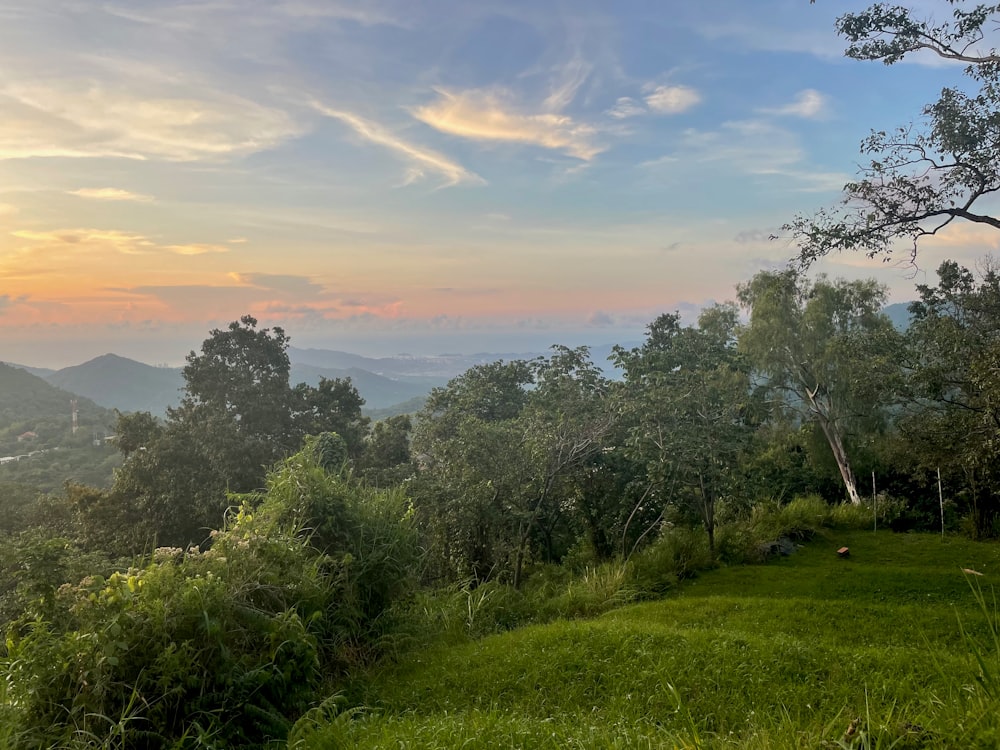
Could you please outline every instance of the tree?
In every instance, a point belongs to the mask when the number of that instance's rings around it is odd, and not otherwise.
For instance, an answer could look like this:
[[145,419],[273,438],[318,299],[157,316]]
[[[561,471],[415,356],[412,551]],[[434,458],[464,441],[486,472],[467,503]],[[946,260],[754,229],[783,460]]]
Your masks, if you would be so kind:
[[125,506],[139,511],[146,540],[154,536],[160,544],[182,545],[202,541],[210,528],[219,526],[228,503],[227,493],[247,493],[261,488],[269,466],[300,448],[305,435],[335,432],[344,439],[350,456],[358,453],[368,424],[360,409],[364,402],[349,380],[322,380],[317,388],[301,384],[292,389],[289,382],[288,338],[281,328],[257,328],[257,320],[247,314],[224,329],[213,329],[198,353],[190,352],[184,370],[185,394],[179,407],[170,410],[163,425],[147,414],[122,416],[118,426],[119,446],[126,460],[116,476],[112,494]]
[[663,314],[648,326],[646,343],[633,350],[616,349],[616,357],[625,374],[622,409],[630,426],[628,453],[646,467],[648,496],[694,510],[704,526],[714,555],[716,504],[734,488],[740,458],[754,429],[749,368],[736,347],[737,311],[734,305],[722,305],[703,310],[697,327],[683,327],[677,314]]
[[436,557],[454,572],[481,580],[493,576],[508,577],[515,586],[521,584],[526,561],[536,553],[544,560],[558,560],[562,547],[555,538],[559,530],[567,531],[581,495],[580,487],[592,461],[602,453],[613,415],[607,408],[608,383],[590,361],[586,349],[554,348],[553,356],[532,361],[499,362],[475,367],[432,393],[418,423],[413,450],[419,468],[415,482],[415,500]]
[[979,534],[992,534],[994,521],[1000,514],[1000,273],[993,263],[986,263],[979,276],[951,261],[945,261],[938,270],[938,285],[917,287],[921,299],[910,306],[913,322],[908,333],[913,370],[910,381],[915,399],[901,425],[912,458],[925,470],[943,469],[947,477],[960,478],[961,491],[966,494],[974,525]]
[[848,452],[848,439],[857,428],[877,422],[899,379],[900,338],[887,317],[881,312],[885,299],[885,289],[872,281],[828,281],[824,276],[811,284],[791,270],[782,272],[762,272],[738,288],[739,301],[750,311],[750,319],[740,336],[740,346],[757,372],[767,378],[766,388],[777,396],[774,403],[779,411],[794,413],[800,419],[818,426],[830,448],[851,503],[860,504],[860,497]]
[[907,240],[911,257],[915,259],[920,239],[938,233],[957,219],[1000,229],[1000,221],[983,202],[1000,188],[1000,54],[985,42],[986,30],[1000,22],[1000,5],[980,4],[968,6],[964,0],[947,0],[954,9],[948,22],[919,21],[912,10],[879,2],[863,12],[846,14],[837,20],[837,32],[851,43],[845,54],[859,60],[880,60],[888,66],[920,51],[968,64],[964,73],[977,89],[972,94],[955,87],[944,88],[938,101],[923,108],[924,125],[874,131],[862,144],[862,152],[873,157],[858,179],[846,185],[841,207],[798,217],[785,227],[800,244],[800,260],[804,265],[833,251],[861,250],[871,256],[892,254],[896,240]]

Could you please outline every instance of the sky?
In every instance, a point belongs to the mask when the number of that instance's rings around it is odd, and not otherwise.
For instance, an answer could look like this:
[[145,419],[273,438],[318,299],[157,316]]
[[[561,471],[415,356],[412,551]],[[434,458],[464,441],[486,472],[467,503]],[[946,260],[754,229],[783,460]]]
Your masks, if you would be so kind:
[[[891,66],[847,60],[833,26],[836,16],[867,3],[796,0],[615,0],[0,0],[0,360],[56,368],[111,351],[155,364],[177,364],[215,328],[250,313],[264,326],[283,326],[295,346],[317,346],[372,355],[536,351],[551,344],[634,342],[661,312],[692,314],[705,305],[734,298],[735,285],[796,255],[789,241],[768,239],[796,215],[833,204],[862,161],[858,144],[871,130],[910,124],[945,86],[961,82],[961,69],[927,57]],[[997,234],[959,225],[923,248],[916,268],[845,253],[815,268],[834,277],[874,277],[888,286],[892,301],[910,300],[944,257],[970,264],[997,248]],[[939,15],[945,4],[927,0],[910,4]]]

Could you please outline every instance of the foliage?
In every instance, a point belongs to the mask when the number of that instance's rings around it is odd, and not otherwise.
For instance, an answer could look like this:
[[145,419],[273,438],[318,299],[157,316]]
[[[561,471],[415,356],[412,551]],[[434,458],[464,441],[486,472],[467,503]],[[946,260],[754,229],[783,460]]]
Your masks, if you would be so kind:
[[[919,535],[874,534],[846,531],[816,540],[791,557],[763,567],[720,569],[681,585],[678,597],[618,609],[595,620],[558,621],[461,644],[448,640],[413,652],[396,667],[378,670],[352,686],[351,703],[381,707],[335,729],[348,745],[356,747],[681,747],[730,748],[877,747],[917,748],[992,747],[1000,704],[975,678],[982,673],[977,653],[991,672],[1000,666],[993,642],[997,618],[989,599],[985,611],[970,593],[959,566],[993,572],[1000,563],[997,547]],[[840,542],[852,548],[852,558],[843,561],[832,552]],[[956,609],[973,648],[957,636]]]
[[112,488],[115,501],[141,518],[130,551],[138,552],[151,543],[183,546],[204,541],[208,530],[220,524],[227,506],[226,492],[245,493],[261,488],[269,465],[298,449],[306,435],[333,431],[346,441],[349,456],[359,453],[368,421],[360,414],[363,401],[349,381],[322,379],[318,387],[289,385],[288,338],[282,329],[257,328],[257,320],[247,315],[224,330],[214,329],[198,354],[190,352],[184,369],[185,395],[179,407],[168,411],[168,419],[162,424],[146,413],[121,416],[117,427],[118,443],[125,460]]
[[442,574],[484,580],[500,575],[518,586],[526,563],[535,556],[547,561],[557,560],[569,545],[570,523],[587,495],[580,489],[603,448],[614,418],[607,408],[608,383],[589,360],[586,350],[556,347],[553,356],[533,361],[500,362],[475,367],[431,394],[418,424],[413,449],[420,470],[412,485],[417,509],[429,546]]
[[[411,589],[417,554],[407,500],[401,493],[372,491],[322,468],[309,448],[288,459],[268,478],[267,492],[253,504],[248,497],[223,530],[214,533],[211,550],[159,548],[143,564],[103,576],[76,558],[68,544],[54,540],[23,547],[34,555],[22,561],[23,577],[17,583],[23,614],[8,627],[2,681],[8,691],[5,709],[12,713],[12,731],[22,734],[24,747],[59,745],[81,736],[116,738],[122,747],[190,747],[198,734],[220,747],[258,746],[284,737],[309,704],[324,675],[328,678],[374,653],[390,625],[386,615],[394,601]],[[81,566],[93,572],[81,579]]]
[[647,339],[642,347],[628,351],[618,348],[615,356],[625,375],[625,385],[620,391],[621,405],[629,430],[625,454],[645,468],[647,487],[644,500],[662,507],[666,502],[694,508],[707,532],[709,550],[714,552],[715,512],[717,503],[736,488],[739,461],[752,433],[754,413],[752,406],[749,367],[736,348],[737,309],[731,305],[713,307],[702,312],[698,327],[682,328],[678,315],[662,315],[648,327]]
[[953,261],[946,261],[939,266],[937,286],[919,285],[920,299],[910,306],[914,321],[909,332],[913,403],[901,424],[914,470],[929,473],[940,469],[971,511],[974,530],[980,535],[992,533],[995,519],[1000,515],[1000,400],[1000,381],[997,376],[1000,359],[1000,276],[991,261],[985,264],[980,278]]
[[740,335],[739,345],[759,373],[767,378],[763,387],[773,395],[772,401],[777,410],[792,411],[802,420],[819,426],[839,469],[846,493],[851,502],[858,505],[860,497],[848,450],[849,439],[860,432],[877,432],[883,412],[898,385],[900,343],[898,334],[881,310],[886,291],[873,281],[850,282],[842,280],[831,282],[822,277],[810,283],[792,271],[758,273],[751,281],[739,287],[739,300],[750,312],[750,322]]
[[805,265],[830,252],[860,250],[871,256],[892,253],[896,239],[908,240],[911,258],[915,258],[920,240],[943,230],[957,219],[998,230],[1000,219],[990,214],[987,200],[1000,189],[1000,56],[986,38],[1000,18],[1000,5],[967,3],[963,0],[948,0],[952,18],[942,23],[918,20],[915,10],[879,2],[864,11],[846,14],[837,21],[837,30],[850,44],[846,53],[849,57],[892,64],[920,51],[967,64],[965,75],[975,91],[956,86],[943,89],[937,101],[924,107],[922,124],[875,131],[862,144],[862,152],[872,157],[857,181],[846,184],[841,208],[795,218],[786,228],[800,244],[800,259]]

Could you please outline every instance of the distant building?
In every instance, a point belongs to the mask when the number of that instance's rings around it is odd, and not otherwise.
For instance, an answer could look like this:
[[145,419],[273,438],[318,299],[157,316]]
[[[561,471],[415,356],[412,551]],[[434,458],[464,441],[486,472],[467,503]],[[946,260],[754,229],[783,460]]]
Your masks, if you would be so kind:
[[33,431],[27,431],[17,436],[17,442],[31,441],[37,439],[38,435]]

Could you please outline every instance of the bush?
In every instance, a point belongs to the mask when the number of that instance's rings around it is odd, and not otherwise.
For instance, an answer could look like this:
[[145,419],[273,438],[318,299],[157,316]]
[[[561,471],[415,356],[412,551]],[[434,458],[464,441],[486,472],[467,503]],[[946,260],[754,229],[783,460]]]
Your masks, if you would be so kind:
[[[255,747],[286,736],[295,719],[307,709],[321,679],[371,656],[387,638],[391,605],[408,591],[418,572],[418,552],[407,499],[399,492],[377,492],[325,471],[306,450],[281,465],[269,478],[266,495],[245,500],[223,531],[214,532],[211,550],[161,548],[142,566],[61,586],[11,626],[0,677],[8,692],[6,708],[14,708],[10,731],[23,733],[25,747],[65,746],[69,738],[87,736],[128,748],[186,747],[198,737],[218,747]],[[49,565],[42,583],[51,591]]]
[[699,571],[714,568],[714,562],[708,547],[707,537],[702,530],[678,526],[664,529],[654,542],[637,553],[630,559],[631,577],[634,587],[643,595],[661,595],[674,586],[677,580],[693,576]]
[[820,529],[829,524],[830,514],[830,506],[819,495],[809,495],[795,498],[786,505],[779,505],[773,502],[763,503],[754,507],[751,516],[751,526],[762,541],[770,541],[785,537],[797,540],[808,540]]

